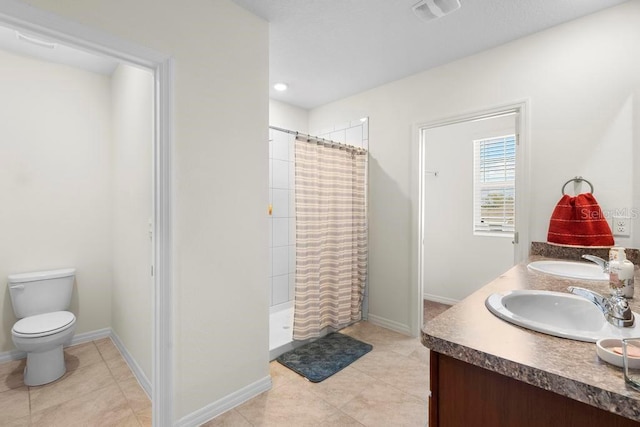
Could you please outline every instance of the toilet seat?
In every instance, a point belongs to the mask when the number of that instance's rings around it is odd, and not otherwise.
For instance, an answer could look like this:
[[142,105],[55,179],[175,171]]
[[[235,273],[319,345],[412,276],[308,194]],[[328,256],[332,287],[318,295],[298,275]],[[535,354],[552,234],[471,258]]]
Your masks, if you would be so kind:
[[22,319],[15,323],[12,329],[12,334],[17,337],[28,338],[34,338],[43,337],[55,334],[65,330],[74,324],[76,319],[73,313],[66,311],[58,311],[56,312],[46,313],[27,317]]

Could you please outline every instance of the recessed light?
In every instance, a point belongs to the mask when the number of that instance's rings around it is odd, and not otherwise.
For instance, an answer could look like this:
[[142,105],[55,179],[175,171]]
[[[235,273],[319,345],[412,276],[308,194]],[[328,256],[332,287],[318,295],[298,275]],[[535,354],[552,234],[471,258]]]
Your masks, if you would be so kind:
[[277,91],[283,91],[287,90],[288,86],[287,84],[283,83],[277,83],[273,85],[273,88]]

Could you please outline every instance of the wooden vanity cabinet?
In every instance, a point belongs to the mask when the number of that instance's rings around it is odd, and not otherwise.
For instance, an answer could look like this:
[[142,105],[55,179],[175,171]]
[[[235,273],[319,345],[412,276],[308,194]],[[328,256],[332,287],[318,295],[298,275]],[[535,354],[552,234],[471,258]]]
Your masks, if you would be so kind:
[[430,372],[429,427],[438,427],[477,426],[508,427],[639,427],[640,423],[552,392],[525,383],[433,351],[430,357]]

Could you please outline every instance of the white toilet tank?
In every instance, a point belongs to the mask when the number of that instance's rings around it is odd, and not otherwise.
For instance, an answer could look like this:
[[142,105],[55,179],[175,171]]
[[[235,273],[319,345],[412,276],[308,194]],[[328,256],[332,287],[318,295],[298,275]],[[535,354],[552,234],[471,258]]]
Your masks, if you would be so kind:
[[14,313],[18,319],[39,314],[66,310],[70,305],[76,269],[72,268],[37,272],[16,274],[8,276],[8,285]]

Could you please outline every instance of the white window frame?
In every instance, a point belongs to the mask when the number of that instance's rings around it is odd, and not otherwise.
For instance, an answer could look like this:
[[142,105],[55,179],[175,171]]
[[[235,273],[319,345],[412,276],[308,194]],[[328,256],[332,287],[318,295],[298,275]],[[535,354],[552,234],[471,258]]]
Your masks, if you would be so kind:
[[[473,218],[472,226],[474,235],[483,236],[513,238],[515,232],[516,182],[517,146],[517,136],[513,133],[503,135],[488,137],[473,140],[474,160],[474,169],[473,178],[474,182]],[[508,192],[513,193],[513,200],[510,204],[513,214],[508,218],[505,214],[505,206],[503,203],[502,222],[493,225],[494,230],[490,224],[487,228],[481,226],[483,214],[481,208],[483,190],[496,190],[504,195]],[[494,144],[504,143],[502,156],[497,155],[498,162],[503,161],[502,165],[495,166],[483,169],[481,147],[485,143]],[[489,182],[482,180],[483,170],[485,175],[488,173],[506,178],[502,180],[490,180]],[[512,144],[507,154],[507,143]],[[509,175],[512,179],[506,179]],[[511,221],[503,221],[509,218]]]

